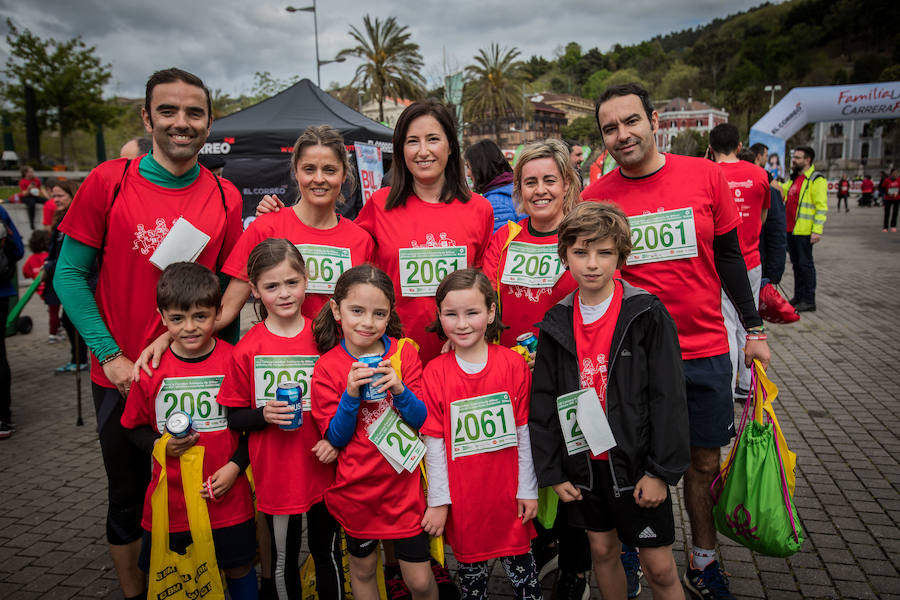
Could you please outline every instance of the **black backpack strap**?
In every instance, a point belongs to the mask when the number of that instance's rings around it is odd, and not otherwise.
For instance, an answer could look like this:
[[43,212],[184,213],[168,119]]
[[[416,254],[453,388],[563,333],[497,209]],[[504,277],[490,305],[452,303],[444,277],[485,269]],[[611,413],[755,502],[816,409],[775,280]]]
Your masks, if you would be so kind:
[[220,179],[217,175],[213,174],[219,190],[223,208],[225,212],[227,218],[227,206],[223,188],[221,184]]
[[121,176],[119,181],[115,186],[111,202],[106,217],[106,226],[103,233],[103,238],[99,248],[97,257],[98,261],[102,260],[102,256],[109,227],[109,221],[113,207],[126,178],[130,163],[132,159],[127,159]]

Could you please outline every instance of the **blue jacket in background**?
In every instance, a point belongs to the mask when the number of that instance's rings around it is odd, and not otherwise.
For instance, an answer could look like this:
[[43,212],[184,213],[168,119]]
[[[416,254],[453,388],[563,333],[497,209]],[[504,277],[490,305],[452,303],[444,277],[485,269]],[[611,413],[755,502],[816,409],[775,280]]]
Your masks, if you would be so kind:
[[509,183],[484,192],[482,195],[489,200],[493,208],[494,216],[494,233],[508,221],[518,222],[529,215],[516,213],[512,199],[513,184]]
[[[11,252],[7,255],[12,262],[16,262],[24,256],[24,246],[22,238],[8,213],[4,208],[0,207],[0,219],[6,227],[8,232],[5,244],[13,243],[14,247]],[[17,291],[14,285],[14,279],[0,282],[0,297],[8,297],[17,295]]]

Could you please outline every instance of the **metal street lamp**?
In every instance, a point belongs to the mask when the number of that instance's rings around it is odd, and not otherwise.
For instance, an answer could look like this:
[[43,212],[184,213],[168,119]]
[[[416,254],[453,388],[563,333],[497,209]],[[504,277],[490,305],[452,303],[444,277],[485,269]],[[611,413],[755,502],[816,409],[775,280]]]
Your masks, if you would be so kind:
[[770,103],[769,108],[771,109],[774,104],[774,95],[776,91],[779,91],[783,88],[779,85],[766,85],[763,90],[771,92],[770,97]]
[[314,19],[314,35],[316,56],[317,74],[317,85],[321,88],[320,66],[337,62],[343,62],[347,59],[344,57],[339,57],[332,60],[320,60],[319,55],[319,51],[317,25],[317,18],[316,1],[314,0],[312,6],[303,7],[299,8],[291,6],[286,7],[286,11],[291,13],[300,12],[309,12],[313,13]]

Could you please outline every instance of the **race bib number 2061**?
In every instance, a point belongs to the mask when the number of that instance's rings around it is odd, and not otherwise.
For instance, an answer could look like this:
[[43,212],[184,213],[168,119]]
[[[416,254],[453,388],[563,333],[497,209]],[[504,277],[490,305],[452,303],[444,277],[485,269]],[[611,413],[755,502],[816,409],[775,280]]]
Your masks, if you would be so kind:
[[404,297],[427,297],[434,296],[441,280],[448,274],[467,267],[467,246],[450,246],[448,247],[431,247],[403,248],[399,249],[399,264],[401,292]]
[[627,265],[632,265],[695,257],[698,255],[693,208],[686,208],[633,216],[629,217],[632,239],[632,251],[627,260]]

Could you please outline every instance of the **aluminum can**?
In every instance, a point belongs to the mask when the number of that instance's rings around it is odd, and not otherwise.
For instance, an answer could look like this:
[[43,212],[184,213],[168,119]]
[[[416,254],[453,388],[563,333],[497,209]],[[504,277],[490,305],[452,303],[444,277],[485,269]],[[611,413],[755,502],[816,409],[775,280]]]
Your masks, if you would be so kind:
[[301,386],[299,382],[292,381],[278,383],[275,400],[286,402],[292,410],[292,422],[288,425],[280,425],[279,427],[284,430],[291,431],[298,429],[303,424],[302,395]]
[[192,418],[188,413],[181,411],[175,411],[166,419],[165,430],[175,438],[181,439],[186,437],[191,433],[192,427]]
[[518,344],[524,347],[531,353],[535,353],[537,348],[538,341],[534,334],[529,332],[519,335],[516,339]]
[[[363,386],[361,392],[363,401],[368,402],[378,402],[386,398],[386,391],[380,392],[375,389],[376,382],[385,375],[382,373],[375,373],[372,378],[371,382]],[[383,358],[381,354],[367,354],[359,357],[359,361],[374,369],[378,367]]]

